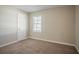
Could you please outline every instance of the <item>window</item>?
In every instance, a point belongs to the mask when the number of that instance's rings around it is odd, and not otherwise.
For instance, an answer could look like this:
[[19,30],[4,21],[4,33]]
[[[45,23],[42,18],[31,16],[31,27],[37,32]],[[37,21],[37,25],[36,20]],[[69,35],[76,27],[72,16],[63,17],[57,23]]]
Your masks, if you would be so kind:
[[41,16],[34,16],[33,19],[33,32],[41,32]]

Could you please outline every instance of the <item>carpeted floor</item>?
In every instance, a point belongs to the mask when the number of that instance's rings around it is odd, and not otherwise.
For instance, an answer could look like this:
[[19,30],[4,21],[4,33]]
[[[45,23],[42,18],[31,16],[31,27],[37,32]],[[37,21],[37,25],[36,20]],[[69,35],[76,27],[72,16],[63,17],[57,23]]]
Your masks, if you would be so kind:
[[60,44],[47,42],[45,41],[38,40],[32,39],[28,38],[30,39],[26,39],[16,43],[3,47],[0,48],[0,54],[76,54],[77,53],[76,49],[72,46],[68,46]]

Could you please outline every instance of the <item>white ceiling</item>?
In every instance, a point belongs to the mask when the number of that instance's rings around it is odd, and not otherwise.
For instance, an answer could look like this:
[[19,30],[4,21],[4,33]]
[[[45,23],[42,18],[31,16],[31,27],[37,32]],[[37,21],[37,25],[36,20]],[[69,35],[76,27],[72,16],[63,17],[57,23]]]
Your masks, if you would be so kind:
[[58,6],[60,5],[14,5],[13,7],[20,9],[27,12],[33,12],[43,10],[51,8],[60,7],[64,6],[65,5]]

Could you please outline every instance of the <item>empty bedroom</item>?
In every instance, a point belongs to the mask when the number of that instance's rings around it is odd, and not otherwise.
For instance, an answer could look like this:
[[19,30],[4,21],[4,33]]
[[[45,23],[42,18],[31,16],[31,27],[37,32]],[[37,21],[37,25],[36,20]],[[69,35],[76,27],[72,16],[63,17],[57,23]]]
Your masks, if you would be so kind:
[[79,52],[79,6],[77,5],[0,5],[0,54],[78,54]]

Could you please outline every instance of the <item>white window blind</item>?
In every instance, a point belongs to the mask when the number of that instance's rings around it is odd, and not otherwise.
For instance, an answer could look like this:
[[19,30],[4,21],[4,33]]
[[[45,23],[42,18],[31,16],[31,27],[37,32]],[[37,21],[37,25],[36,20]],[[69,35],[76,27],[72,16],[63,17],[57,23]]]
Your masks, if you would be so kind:
[[41,32],[41,16],[34,16],[33,19],[33,32]]

